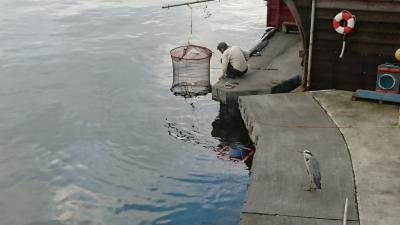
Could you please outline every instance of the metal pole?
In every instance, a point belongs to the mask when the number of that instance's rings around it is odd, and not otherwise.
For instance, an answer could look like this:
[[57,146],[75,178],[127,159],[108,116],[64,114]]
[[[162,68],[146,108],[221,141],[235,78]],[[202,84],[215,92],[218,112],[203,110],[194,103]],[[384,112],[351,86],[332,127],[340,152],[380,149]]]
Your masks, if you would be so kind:
[[307,74],[307,78],[306,89],[308,90],[310,86],[311,72],[312,53],[313,47],[313,36],[314,30],[315,12],[315,0],[312,0],[311,18],[310,33],[310,37],[308,53],[308,59]]
[[200,3],[212,1],[216,1],[214,0],[196,0],[198,1],[194,1],[183,3],[181,3],[169,5],[169,4],[165,6],[162,6],[162,8],[169,8],[174,7],[187,5]]
[[347,217],[348,203],[348,198],[346,198],[345,203],[344,213],[343,220],[343,225],[346,225],[347,223]]

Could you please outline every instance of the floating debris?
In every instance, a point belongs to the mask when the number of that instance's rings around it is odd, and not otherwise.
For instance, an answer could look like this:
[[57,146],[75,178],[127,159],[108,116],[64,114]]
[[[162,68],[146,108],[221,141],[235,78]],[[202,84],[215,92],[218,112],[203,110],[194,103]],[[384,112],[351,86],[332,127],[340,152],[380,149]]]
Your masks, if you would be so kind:
[[240,161],[246,161],[251,157],[254,155],[255,150],[254,148],[250,148],[240,144],[228,144],[230,145],[226,145],[218,151],[219,158],[227,160]]

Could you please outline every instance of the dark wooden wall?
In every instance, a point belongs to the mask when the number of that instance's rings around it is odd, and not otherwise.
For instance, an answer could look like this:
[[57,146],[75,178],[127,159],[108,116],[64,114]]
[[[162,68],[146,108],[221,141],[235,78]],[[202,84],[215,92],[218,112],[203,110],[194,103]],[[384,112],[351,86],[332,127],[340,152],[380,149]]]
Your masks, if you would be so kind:
[[[316,0],[316,12],[314,36],[313,54],[311,72],[310,87],[312,90],[325,89],[333,89],[354,90],[360,88],[374,90],[376,81],[377,65],[387,62],[395,62],[394,53],[400,46],[400,0]],[[307,62],[307,52],[309,40],[311,15],[311,0],[284,0],[292,12],[299,26],[303,40],[303,44],[305,51],[305,62]],[[355,28],[351,33],[346,36],[346,47],[343,59],[339,58],[342,46],[342,36],[334,31],[332,27],[332,20],[336,14],[345,9],[349,11],[356,16],[356,23]],[[307,72],[305,67],[304,74]]]

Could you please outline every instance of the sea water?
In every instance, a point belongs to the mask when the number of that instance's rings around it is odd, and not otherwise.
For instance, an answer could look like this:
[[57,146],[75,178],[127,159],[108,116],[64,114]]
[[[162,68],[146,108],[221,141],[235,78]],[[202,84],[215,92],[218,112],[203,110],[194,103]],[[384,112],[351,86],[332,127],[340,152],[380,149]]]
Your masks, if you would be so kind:
[[[169,90],[172,82],[172,65],[168,50],[186,44],[189,39],[215,51],[219,40],[250,49],[261,36],[265,27],[265,6],[262,0],[225,0],[193,5],[193,34],[190,35],[190,8],[186,6],[166,9],[160,8],[166,1],[142,0],[1,0],[0,6],[0,225],[91,224],[95,225],[150,224],[212,224],[225,225],[238,224],[248,178],[248,168],[243,164],[218,159],[215,151],[221,143],[233,136],[231,126],[238,121],[221,122],[219,104],[211,100],[210,94],[196,99],[186,99],[174,96]],[[214,84],[220,74],[219,53],[213,55],[211,63],[211,80]]]

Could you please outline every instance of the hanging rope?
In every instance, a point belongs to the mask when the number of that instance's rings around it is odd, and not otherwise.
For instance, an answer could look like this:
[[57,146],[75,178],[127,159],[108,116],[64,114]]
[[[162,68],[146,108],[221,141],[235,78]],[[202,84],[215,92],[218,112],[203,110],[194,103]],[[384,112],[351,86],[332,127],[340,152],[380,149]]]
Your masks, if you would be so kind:
[[190,7],[191,15],[190,30],[190,35],[192,35],[193,31],[193,9],[189,4],[188,6]]
[[188,4],[187,6],[190,8],[190,34],[188,40],[188,44],[190,44],[190,40],[192,36],[193,32],[193,10],[192,6]]
[[345,52],[346,43],[345,39],[347,34],[349,34],[353,29],[355,25],[355,16],[350,13],[349,11],[345,10],[343,10],[335,16],[332,22],[333,27],[336,32],[343,35],[343,40],[341,54],[340,52],[339,58],[343,59],[344,50]]
[[[193,8],[190,4],[186,5],[190,8],[190,34],[188,38],[188,41],[187,41],[189,45],[191,44],[190,41],[193,36],[194,36],[193,33]],[[204,45],[199,39],[195,38],[195,40],[199,42],[202,45]],[[215,52],[211,50],[211,52],[215,54]]]
[[346,44],[345,38],[345,34],[344,33],[343,38],[342,49],[340,54],[339,57],[340,58],[342,59],[343,57]]

